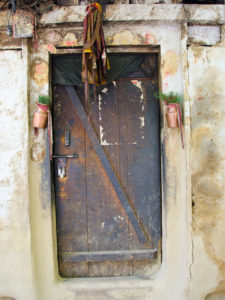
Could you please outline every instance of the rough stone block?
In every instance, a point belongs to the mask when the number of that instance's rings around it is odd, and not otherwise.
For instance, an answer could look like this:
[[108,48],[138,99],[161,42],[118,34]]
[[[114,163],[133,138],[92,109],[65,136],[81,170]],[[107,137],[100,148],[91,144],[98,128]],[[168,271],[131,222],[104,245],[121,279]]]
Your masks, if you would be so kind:
[[131,0],[132,4],[155,4],[160,3],[160,0],[132,0],[132,2]]
[[161,3],[174,4],[178,4],[182,3],[182,0],[164,0],[160,2],[163,2]]
[[213,45],[219,42],[220,40],[220,27],[218,26],[192,26],[188,27],[188,43],[191,44],[209,45]]
[[114,0],[114,4],[129,4],[129,0]]
[[57,4],[63,6],[68,6],[79,5],[79,0],[57,0]]

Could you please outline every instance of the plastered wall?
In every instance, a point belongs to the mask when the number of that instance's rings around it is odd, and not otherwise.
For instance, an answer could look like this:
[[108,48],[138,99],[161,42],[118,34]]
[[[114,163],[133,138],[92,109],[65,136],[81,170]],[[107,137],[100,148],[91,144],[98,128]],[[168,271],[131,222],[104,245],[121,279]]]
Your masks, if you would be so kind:
[[27,70],[28,64],[26,46],[24,50],[6,51],[0,51],[0,124],[1,130],[0,137],[1,141],[0,143],[1,155],[0,160],[1,164],[0,179],[0,279],[0,296],[9,296],[18,299],[30,299],[30,295],[34,294],[32,278],[32,264],[31,241],[29,213],[29,197],[28,174],[28,112],[27,89]]
[[[224,6],[187,6],[171,5],[140,5],[108,6],[103,18],[111,22],[105,25],[105,36],[108,46],[153,46],[159,48],[159,72],[160,88],[165,92],[173,91],[184,94],[183,111],[185,142],[185,150],[182,150],[179,131],[168,129],[164,121],[161,130],[162,154],[162,228],[162,261],[160,269],[153,276],[124,278],[63,279],[59,277],[57,267],[56,238],[54,200],[51,188],[51,172],[48,154],[47,131],[41,131],[38,137],[34,136],[32,126],[32,115],[36,108],[36,101],[40,93],[51,93],[51,78],[50,57],[56,53],[73,53],[72,47],[82,46],[82,28],[80,23],[84,16],[84,8],[57,8],[45,15],[39,21],[38,38],[38,47],[36,51],[33,41],[16,41],[6,37],[4,33],[4,18],[0,18],[1,31],[0,52],[0,96],[1,108],[0,113],[1,133],[1,158],[4,168],[0,172],[0,237],[1,241],[0,258],[0,298],[6,296],[24,300],[42,299],[71,300],[142,300],[146,299],[159,300],[213,300],[224,299],[224,244],[223,240],[225,220],[224,215],[223,161],[225,153],[223,142],[223,107],[225,62],[224,27],[219,24],[224,23]],[[4,97],[11,99],[5,103]],[[162,106],[162,116],[166,109]],[[187,27],[187,19],[191,26]],[[59,50],[63,46],[67,49]]]
[[[225,299],[225,254],[224,250],[225,246],[224,242],[225,228],[225,216],[224,161],[225,157],[224,138],[224,108],[225,84],[225,47],[219,44],[212,47],[193,46],[189,48],[188,55],[190,82],[192,132],[191,139],[191,152],[193,207],[193,264],[191,272],[193,277],[193,282],[192,299],[201,299],[203,292],[208,300]],[[202,279],[205,284],[197,287],[197,282]]]

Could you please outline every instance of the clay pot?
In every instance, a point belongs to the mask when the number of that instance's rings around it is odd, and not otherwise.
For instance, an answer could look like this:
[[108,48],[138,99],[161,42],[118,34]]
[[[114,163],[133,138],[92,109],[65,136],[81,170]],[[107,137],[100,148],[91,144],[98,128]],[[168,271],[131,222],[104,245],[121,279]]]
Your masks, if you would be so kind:
[[178,117],[177,108],[173,105],[169,105],[168,103],[167,108],[166,118],[167,120],[167,124],[169,128],[174,128],[178,127]]
[[[38,108],[36,112],[34,113],[33,118],[33,127],[37,128],[41,128],[43,129],[47,127],[48,115],[47,111],[45,111],[45,110],[38,106]],[[44,107],[46,107],[46,110],[48,109],[48,105],[40,104]]]

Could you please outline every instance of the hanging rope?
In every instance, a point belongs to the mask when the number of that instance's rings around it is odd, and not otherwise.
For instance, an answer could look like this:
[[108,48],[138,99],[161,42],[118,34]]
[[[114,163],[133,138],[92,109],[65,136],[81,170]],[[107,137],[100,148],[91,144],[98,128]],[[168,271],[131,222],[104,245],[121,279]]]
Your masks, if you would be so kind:
[[90,106],[89,95],[89,84],[93,84],[95,91],[95,87],[106,84],[106,73],[107,69],[110,69],[109,62],[107,56],[104,38],[101,15],[102,9],[101,4],[95,2],[88,5],[86,9],[87,14],[83,22],[84,28],[83,52],[82,63],[82,70],[81,77],[82,75],[82,80],[85,84],[85,107],[88,114],[91,110]]

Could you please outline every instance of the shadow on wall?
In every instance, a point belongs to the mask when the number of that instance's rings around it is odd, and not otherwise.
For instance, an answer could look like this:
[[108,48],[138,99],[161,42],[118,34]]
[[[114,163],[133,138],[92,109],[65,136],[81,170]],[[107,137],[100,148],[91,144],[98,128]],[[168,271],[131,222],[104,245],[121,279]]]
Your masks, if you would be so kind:
[[209,293],[205,298],[205,300],[224,300],[225,298],[225,281],[221,281],[219,285],[217,287],[214,292]]
[[205,299],[206,300],[224,300],[225,298],[225,291],[219,291],[221,292],[216,292],[208,294]]

